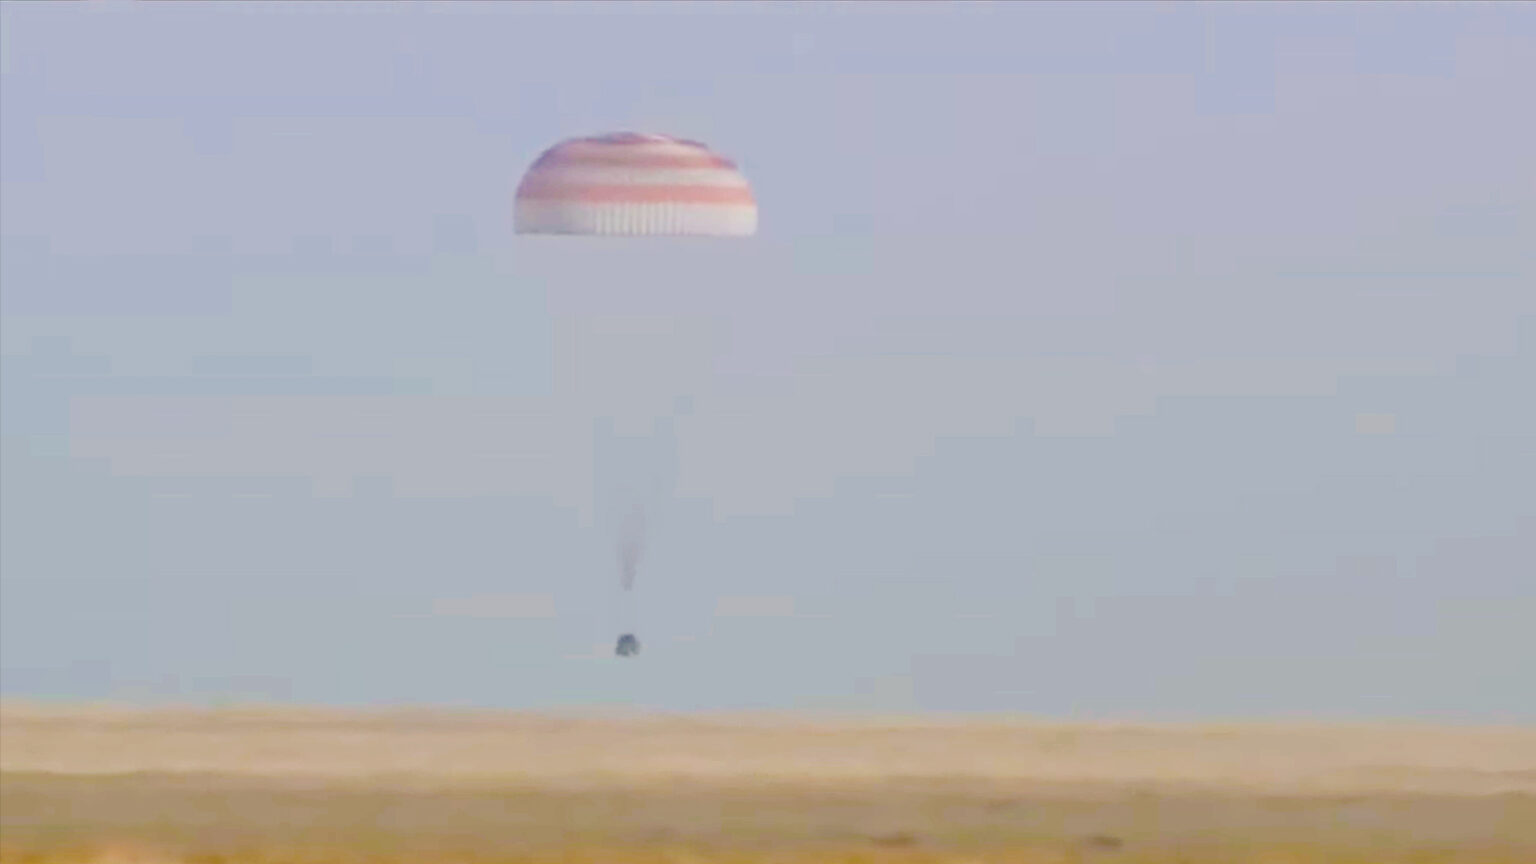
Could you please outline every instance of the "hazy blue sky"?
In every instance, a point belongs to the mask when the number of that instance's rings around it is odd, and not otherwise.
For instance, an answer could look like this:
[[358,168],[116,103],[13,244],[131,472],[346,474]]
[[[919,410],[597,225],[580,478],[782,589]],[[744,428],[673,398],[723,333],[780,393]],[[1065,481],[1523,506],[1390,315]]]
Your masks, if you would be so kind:
[[[0,689],[7,696],[392,702],[977,710],[1164,716],[1294,714],[1536,719],[1536,183],[1536,5],[1504,4],[873,5],[74,5],[7,3],[0,7],[0,310],[3,314]],[[761,203],[761,234],[749,242],[605,241],[512,236],[511,193],[530,160],[559,138],[621,128],[699,138],[739,161]],[[627,488],[648,506],[648,545],[637,583],[641,658],[611,658],[619,609],[614,542]]]

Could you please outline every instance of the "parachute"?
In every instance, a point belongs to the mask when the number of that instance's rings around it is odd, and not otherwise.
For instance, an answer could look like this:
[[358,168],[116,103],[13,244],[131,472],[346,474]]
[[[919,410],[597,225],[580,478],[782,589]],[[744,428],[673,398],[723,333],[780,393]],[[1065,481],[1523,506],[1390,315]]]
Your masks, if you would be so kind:
[[756,234],[759,212],[750,186],[734,163],[700,143],[664,135],[622,132],[564,140],[543,152],[523,176],[514,199],[514,231],[519,234],[560,234],[627,236],[697,236],[742,237]]
[[[521,179],[514,198],[514,230],[517,234],[538,235],[750,237],[757,233],[758,211],[751,187],[734,163],[698,142],[665,135],[630,132],[616,132],[593,136],[567,139],[542,152]],[[633,601],[631,593],[644,542],[644,513],[637,506],[621,528],[617,543],[621,586],[626,607]],[[618,641],[614,653],[625,658],[639,653],[639,642],[627,626]]]

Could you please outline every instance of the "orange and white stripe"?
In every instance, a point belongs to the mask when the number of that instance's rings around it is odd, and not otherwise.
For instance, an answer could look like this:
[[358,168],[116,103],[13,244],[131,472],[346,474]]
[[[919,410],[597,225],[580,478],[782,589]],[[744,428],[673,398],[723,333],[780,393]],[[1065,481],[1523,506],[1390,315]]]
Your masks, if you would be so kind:
[[568,139],[543,152],[519,183],[514,206],[514,226],[517,233],[567,234],[749,236],[757,231],[757,208],[750,186],[734,164],[699,143],[665,136],[623,132],[585,138]]

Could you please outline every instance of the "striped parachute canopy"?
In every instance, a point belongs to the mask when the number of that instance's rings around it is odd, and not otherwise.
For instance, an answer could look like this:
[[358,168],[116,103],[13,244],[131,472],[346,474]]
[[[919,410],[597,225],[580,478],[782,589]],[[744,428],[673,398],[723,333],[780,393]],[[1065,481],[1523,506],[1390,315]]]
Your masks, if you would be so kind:
[[566,140],[546,150],[527,171],[516,192],[514,215],[515,232],[533,234],[751,236],[757,231],[757,207],[749,184],[732,162],[697,142],[667,136],[626,132]]

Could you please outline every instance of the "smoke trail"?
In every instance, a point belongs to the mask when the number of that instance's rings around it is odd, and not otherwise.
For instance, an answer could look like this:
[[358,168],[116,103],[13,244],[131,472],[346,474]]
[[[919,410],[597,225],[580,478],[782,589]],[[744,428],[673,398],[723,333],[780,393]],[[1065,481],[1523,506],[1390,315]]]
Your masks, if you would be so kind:
[[619,562],[621,570],[621,583],[626,592],[632,588],[640,559],[644,549],[645,529],[644,513],[640,506],[636,506],[624,523],[618,545]]

